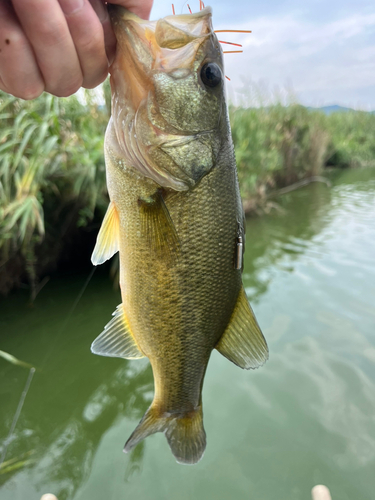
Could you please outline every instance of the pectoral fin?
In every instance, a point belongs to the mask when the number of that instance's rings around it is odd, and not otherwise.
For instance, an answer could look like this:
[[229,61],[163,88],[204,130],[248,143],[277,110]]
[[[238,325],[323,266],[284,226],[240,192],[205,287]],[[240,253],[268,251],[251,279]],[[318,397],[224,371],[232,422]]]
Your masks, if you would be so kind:
[[112,201],[109,205],[97,237],[97,241],[91,258],[93,265],[100,265],[113,256],[119,249],[119,219],[115,204]]
[[228,359],[240,367],[247,369],[260,367],[268,358],[268,349],[266,341],[261,331],[247,298],[243,286],[240,292],[230,321],[224,333],[215,348]]
[[116,309],[110,322],[105,326],[104,330],[94,341],[91,346],[91,351],[95,354],[112,357],[117,357],[129,359],[137,359],[145,357],[138,347],[127,323],[122,304],[120,304]]
[[141,223],[142,237],[144,237],[148,243],[150,248],[158,259],[168,259],[172,261],[178,254],[180,246],[179,239],[175,228],[162,194],[160,189],[148,199],[139,199]]

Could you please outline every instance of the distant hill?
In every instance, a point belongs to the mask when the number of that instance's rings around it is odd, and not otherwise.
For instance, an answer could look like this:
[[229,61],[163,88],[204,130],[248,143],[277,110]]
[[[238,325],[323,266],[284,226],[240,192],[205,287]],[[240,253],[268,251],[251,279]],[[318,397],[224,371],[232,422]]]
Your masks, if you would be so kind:
[[[335,112],[345,112],[356,111],[352,108],[350,108],[337,105],[331,105],[329,106],[325,106],[317,108],[313,107],[309,107],[306,109],[321,111],[328,115],[329,115]],[[375,113],[375,111],[371,111],[370,113]]]

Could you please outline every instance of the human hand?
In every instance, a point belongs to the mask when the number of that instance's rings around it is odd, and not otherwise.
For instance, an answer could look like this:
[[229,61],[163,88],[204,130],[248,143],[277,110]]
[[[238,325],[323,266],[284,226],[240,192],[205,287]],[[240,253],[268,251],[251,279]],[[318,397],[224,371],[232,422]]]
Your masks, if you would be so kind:
[[[104,0],[0,0],[0,89],[17,97],[28,99],[37,98],[44,90],[61,98],[71,95],[81,87],[92,88],[103,82],[108,73],[108,64],[114,57],[116,42]],[[148,19],[152,5],[152,0],[111,0],[111,3],[119,4],[143,18]]]

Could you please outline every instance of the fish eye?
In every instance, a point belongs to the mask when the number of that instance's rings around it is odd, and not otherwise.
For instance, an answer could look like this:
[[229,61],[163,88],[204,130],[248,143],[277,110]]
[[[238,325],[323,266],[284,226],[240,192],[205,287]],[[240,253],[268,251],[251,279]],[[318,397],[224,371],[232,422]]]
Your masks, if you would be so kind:
[[222,80],[222,73],[220,67],[215,63],[206,63],[201,69],[200,75],[203,82],[205,86],[213,88],[217,86]]

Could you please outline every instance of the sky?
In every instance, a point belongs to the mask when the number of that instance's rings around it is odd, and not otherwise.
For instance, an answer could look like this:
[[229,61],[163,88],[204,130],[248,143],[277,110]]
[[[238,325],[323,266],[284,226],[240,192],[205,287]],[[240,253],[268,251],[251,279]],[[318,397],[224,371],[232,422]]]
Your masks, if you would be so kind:
[[[244,100],[250,104],[281,99],[285,102],[296,100],[302,104],[317,107],[335,104],[358,109],[375,110],[375,1],[361,0],[354,1],[344,0],[262,0],[247,1],[213,0],[209,3],[213,10],[214,29],[242,29],[252,30],[252,34],[222,34],[220,39],[243,44],[243,54],[225,54],[225,73],[231,80],[227,85],[229,98],[235,102]],[[150,19],[156,20],[172,13],[171,1],[155,0]],[[188,13],[187,2],[194,12],[199,9],[199,0],[174,1],[176,13]]]

